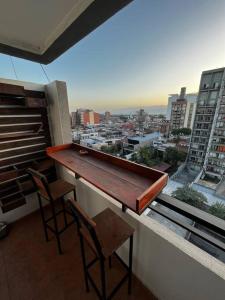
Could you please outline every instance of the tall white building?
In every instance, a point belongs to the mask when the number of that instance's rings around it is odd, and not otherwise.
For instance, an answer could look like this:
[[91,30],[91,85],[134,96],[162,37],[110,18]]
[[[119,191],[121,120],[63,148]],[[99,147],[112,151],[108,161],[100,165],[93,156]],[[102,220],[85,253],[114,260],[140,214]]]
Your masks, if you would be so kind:
[[171,106],[170,127],[170,131],[174,130],[175,129],[188,128],[192,129],[193,127],[195,113],[196,107],[196,101],[197,97],[190,96],[187,100],[186,93],[186,89],[184,86],[181,90],[180,94],[176,101],[172,101]]
[[[182,95],[176,94],[169,94],[168,100],[167,111],[166,118],[167,120],[171,120],[172,103],[176,102],[180,97]],[[194,109],[194,111],[192,112],[195,112],[195,108],[197,100],[197,93],[188,93],[190,94],[185,94],[185,100],[186,100],[188,104],[187,105],[188,110],[189,108],[189,106],[191,110]],[[193,124],[193,121],[191,117],[191,124]],[[193,118],[194,118],[194,114],[193,114]],[[194,105],[191,105],[192,104]]]
[[196,115],[195,114],[194,126],[188,158],[188,162],[192,169],[193,168],[199,170],[203,169],[207,175],[207,173],[220,178],[225,175],[225,68],[203,71],[201,78],[198,97]]

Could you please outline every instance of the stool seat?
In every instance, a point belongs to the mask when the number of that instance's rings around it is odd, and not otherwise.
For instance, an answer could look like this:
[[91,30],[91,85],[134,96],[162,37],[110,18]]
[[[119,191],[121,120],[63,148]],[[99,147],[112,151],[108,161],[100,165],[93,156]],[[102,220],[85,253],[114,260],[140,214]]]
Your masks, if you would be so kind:
[[[48,230],[50,230],[55,236],[57,241],[58,249],[59,253],[62,254],[60,236],[68,227],[74,223],[74,221],[68,223],[67,215],[71,215],[71,212],[66,209],[66,205],[64,197],[67,193],[73,192],[74,196],[74,200],[76,200],[76,193],[75,188],[72,184],[61,179],[59,179],[51,183],[49,183],[45,175],[36,170],[30,168],[26,171],[31,176],[33,183],[37,190],[37,193],[42,220],[46,241],[49,241]],[[52,215],[46,219],[43,206],[42,201],[43,198],[49,201]],[[58,214],[63,214],[64,220],[64,228],[59,229],[57,218]],[[60,200],[62,208],[56,212],[55,200]],[[47,164],[50,162],[43,162],[42,168]],[[50,226],[49,222],[53,222]]]
[[101,212],[93,218],[93,220],[96,224],[98,237],[102,247],[102,251],[105,258],[107,258],[113,254],[134,232],[134,229],[130,226],[119,216],[115,213],[109,208],[106,208],[105,210]]
[[[49,184],[48,185],[49,190],[51,195],[54,201],[55,200],[59,199],[68,193],[73,191],[74,189],[74,185],[70,184],[70,183],[65,181],[61,179],[59,179]],[[46,191],[47,190],[40,190],[40,192],[41,196],[49,200],[50,200],[48,195]]]
[[[128,293],[131,294],[132,270],[132,264],[133,242],[134,229],[108,207],[93,218],[90,218],[76,202],[72,200],[68,200],[68,204],[73,214],[78,226],[79,230],[80,242],[82,258],[84,270],[84,276],[87,293],[89,290],[89,282],[90,282],[101,300],[110,300],[126,280],[128,280]],[[116,256],[126,270],[125,274],[107,297],[106,284],[106,276],[105,263],[108,258],[109,264],[109,268],[112,268],[112,263],[111,259],[112,255]],[[90,274],[89,269],[98,261],[100,266],[101,292]],[[129,254],[128,265],[120,258],[116,251],[129,238]],[[93,251],[96,257],[91,261],[87,263],[86,257],[84,240]]]

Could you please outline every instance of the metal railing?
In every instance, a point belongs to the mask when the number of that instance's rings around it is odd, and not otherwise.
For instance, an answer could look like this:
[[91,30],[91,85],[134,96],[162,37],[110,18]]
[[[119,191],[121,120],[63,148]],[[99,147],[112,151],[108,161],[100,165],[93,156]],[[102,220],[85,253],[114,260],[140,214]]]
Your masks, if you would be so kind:
[[192,220],[196,223],[205,227],[211,231],[216,235],[218,235],[222,238],[219,239],[207,233],[202,231],[195,227],[179,219],[173,215],[156,205],[150,205],[149,208],[153,211],[178,225],[199,237],[205,241],[218,248],[225,252],[225,242],[222,241],[223,238],[225,241],[225,221],[203,211],[199,209],[174,198],[168,195],[162,193],[154,200],[158,203]]

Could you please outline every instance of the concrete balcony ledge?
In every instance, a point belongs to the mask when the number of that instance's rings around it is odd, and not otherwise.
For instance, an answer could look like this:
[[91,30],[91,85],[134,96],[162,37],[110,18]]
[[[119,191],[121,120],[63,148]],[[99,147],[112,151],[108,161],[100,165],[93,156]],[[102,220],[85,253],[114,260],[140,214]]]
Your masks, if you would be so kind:
[[[134,273],[142,282],[151,291],[160,299],[172,300],[179,299],[194,299],[198,300],[203,299],[224,299],[225,291],[225,265],[218,260],[168,229],[163,225],[143,214],[139,216],[129,210],[125,213],[122,212],[120,204],[116,201],[87,182],[83,178],[76,181],[78,200],[88,214],[92,217],[109,206],[112,209],[129,223],[136,230],[134,238]],[[128,255],[128,247],[125,245],[119,249],[119,253],[126,262]]]

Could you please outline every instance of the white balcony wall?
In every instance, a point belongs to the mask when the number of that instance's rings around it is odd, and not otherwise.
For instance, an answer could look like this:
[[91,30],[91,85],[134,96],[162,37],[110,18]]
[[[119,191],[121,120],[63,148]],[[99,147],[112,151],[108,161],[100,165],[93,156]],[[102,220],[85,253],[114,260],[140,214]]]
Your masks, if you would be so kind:
[[[109,207],[135,228],[134,243],[134,255],[133,259],[134,265],[133,269],[135,274],[143,283],[148,288],[161,300],[220,300],[224,300],[225,292],[225,268],[224,264],[174,233],[156,221],[144,215],[138,216],[129,210],[125,213],[122,212],[120,204],[82,179],[76,182],[78,200],[81,205],[90,216],[94,216],[107,207]],[[128,255],[128,243],[120,248],[119,253],[126,262]]]

